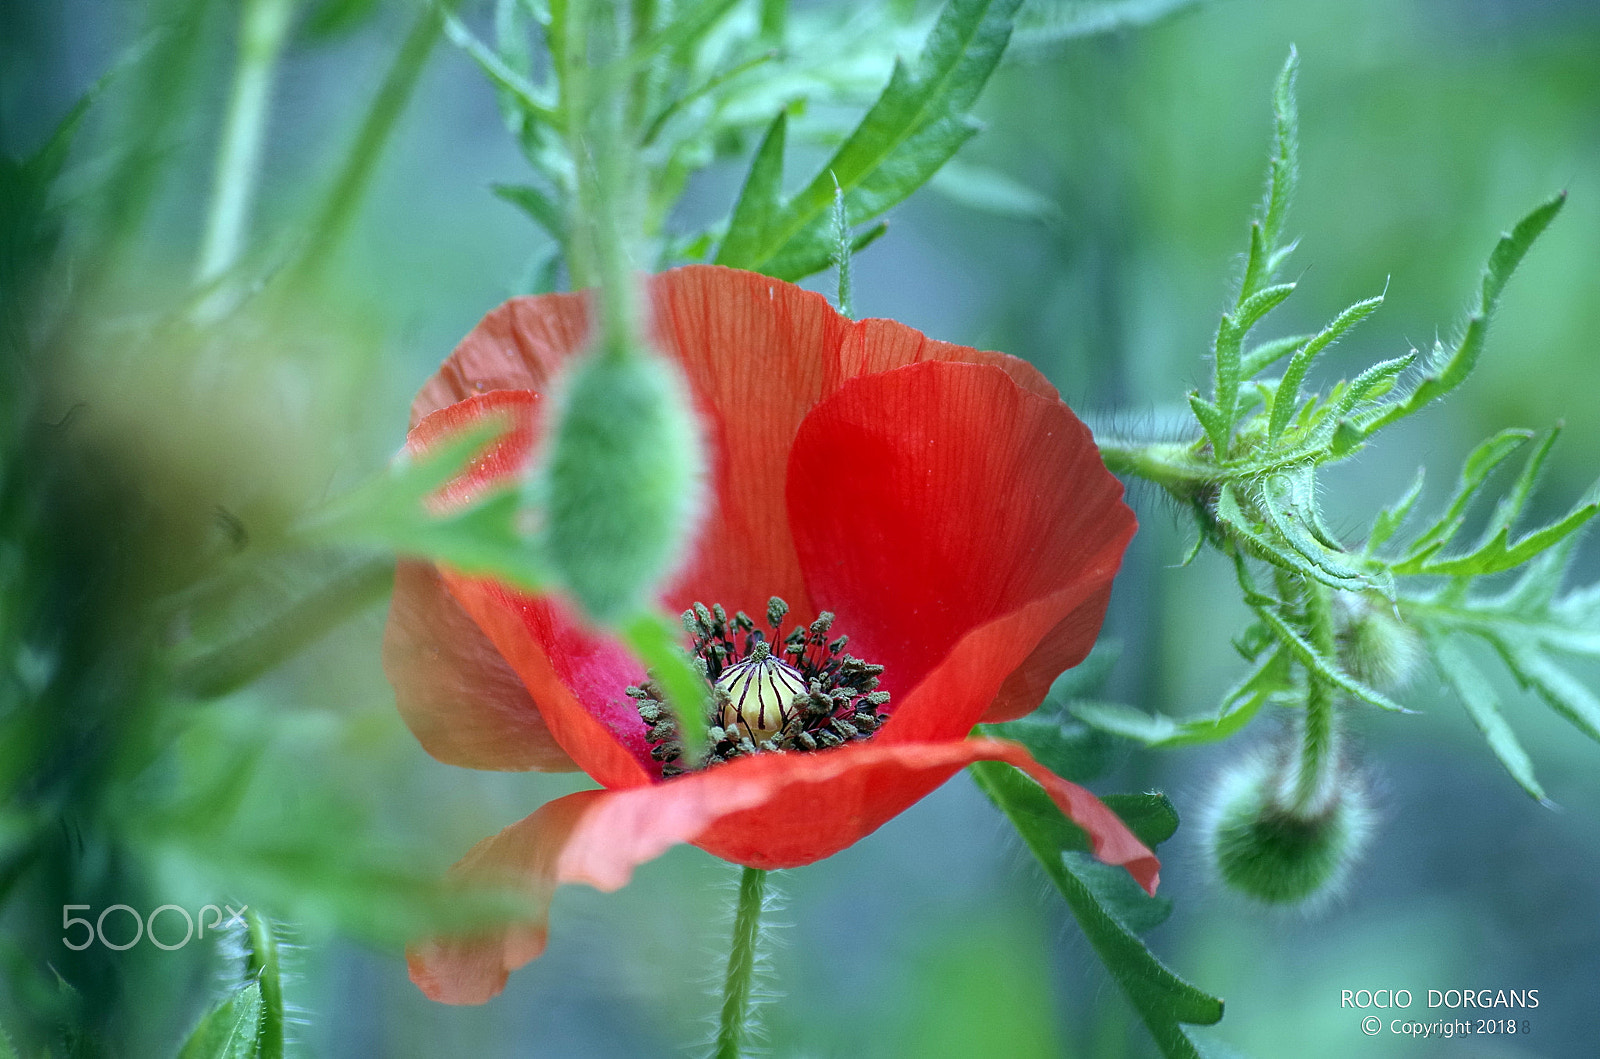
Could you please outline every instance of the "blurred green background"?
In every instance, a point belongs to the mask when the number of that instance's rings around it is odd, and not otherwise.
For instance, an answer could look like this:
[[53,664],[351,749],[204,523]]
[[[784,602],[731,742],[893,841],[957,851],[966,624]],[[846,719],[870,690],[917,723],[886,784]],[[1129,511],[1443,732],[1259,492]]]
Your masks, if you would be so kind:
[[[855,260],[857,312],[896,318],[944,339],[1011,352],[1033,360],[1098,427],[1172,433],[1183,393],[1198,384],[1261,185],[1271,82],[1291,42],[1301,50],[1302,184],[1289,227],[1302,237],[1289,271],[1302,285],[1273,326],[1310,331],[1351,302],[1388,288],[1384,309],[1329,358],[1342,373],[1426,343],[1455,324],[1497,233],[1556,189],[1569,190],[1569,206],[1512,283],[1478,374],[1451,400],[1330,477],[1331,524],[1353,531],[1427,464],[1425,506],[1441,502],[1465,451],[1496,429],[1567,422],[1535,517],[1565,511],[1600,465],[1600,4],[1501,0],[1210,1],[1144,29],[1013,53],[979,105],[988,127],[957,160],[1002,171],[1048,204],[1014,202],[1010,217],[976,208],[956,182],[926,189],[892,214],[889,234]],[[1190,828],[1163,849],[1163,887],[1178,909],[1150,942],[1174,969],[1229,1003],[1223,1023],[1200,1034],[1258,1058],[1372,1056],[1576,1057],[1597,1054],[1593,988],[1600,979],[1600,749],[1511,686],[1507,706],[1560,813],[1536,806],[1501,770],[1471,725],[1425,672],[1406,694],[1420,717],[1348,715],[1381,810],[1381,831],[1345,893],[1313,914],[1265,912],[1212,886]],[[235,494],[229,510],[283,510],[359,479],[400,445],[410,394],[482,313],[523,288],[543,237],[487,187],[525,174],[486,81],[457,50],[441,45],[401,121],[349,240],[289,324],[254,335],[228,372],[182,390],[161,364],[122,365],[108,417],[150,426],[132,458]],[[782,876],[766,1018],[774,1054],[789,1056],[1149,1056],[1144,1033],[1019,843],[964,776],[866,840],[829,861]],[[4,908],[2,1019],[31,995],[15,983],[63,953],[47,948],[62,902],[199,905],[233,895],[294,919],[288,990],[301,1054],[321,1056],[642,1056],[674,1053],[707,1036],[736,870],[693,849],[672,850],[616,895],[569,888],[555,899],[550,950],[483,1009],[434,1006],[409,984],[394,940],[363,932],[351,885],[317,882],[328,863],[206,857],[156,842],[155,868],[136,877],[102,864],[96,895],[30,890]],[[268,849],[277,835],[430,871],[579,781],[566,776],[472,774],[428,759],[399,721],[377,660],[384,609],[377,605],[253,688],[190,712],[177,743],[195,776],[242,767],[238,828]],[[131,73],[97,104],[63,185],[69,212],[123,152],[150,152],[163,166],[150,217],[114,264],[109,324],[137,329],[149,305],[184,282],[199,234],[232,52],[232,4],[212,3],[195,26],[191,67]],[[1178,570],[1190,529],[1151,492],[1133,490],[1142,525],[1107,628],[1122,650],[1110,693],[1169,714],[1208,710],[1240,671],[1228,641],[1246,622],[1228,570],[1211,556]],[[360,19],[341,33],[293,36],[273,99],[256,230],[268,240],[302,223],[410,19],[408,4],[353,5]],[[82,91],[175,3],[4,0],[0,7],[0,134],[9,153],[31,151]],[[1419,1000],[1405,1015],[1429,1021],[1427,989],[1539,989],[1530,1035],[1430,1041],[1363,1035],[1342,989],[1408,988]],[[110,996],[139,1015],[118,1024],[130,1056],[170,1050],[207,997],[207,951],[162,952],[101,953]],[[1216,772],[1273,730],[1265,717],[1239,740],[1206,750],[1132,754],[1097,790],[1163,788],[1192,821]],[[742,172],[724,167],[697,181],[683,212],[699,220],[725,210]],[[180,107],[154,115],[136,105],[141,78],[181,77]],[[78,282],[92,261],[51,282]]]

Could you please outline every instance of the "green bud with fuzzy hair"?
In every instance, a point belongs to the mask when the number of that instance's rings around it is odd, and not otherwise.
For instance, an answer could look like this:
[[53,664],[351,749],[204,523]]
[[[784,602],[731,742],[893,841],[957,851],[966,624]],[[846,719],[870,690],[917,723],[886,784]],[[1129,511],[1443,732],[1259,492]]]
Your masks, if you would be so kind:
[[1378,689],[1390,690],[1404,687],[1415,673],[1424,655],[1420,638],[1394,611],[1392,604],[1357,593],[1339,591],[1333,595],[1332,606],[1338,655],[1342,668],[1360,681]]
[[693,533],[703,491],[704,467],[700,434],[686,383],[674,364],[642,352],[603,349],[572,364],[558,392],[556,419],[539,483],[544,511],[544,552],[563,585],[595,621],[613,625],[642,608],[685,551]]
[[1367,789],[1357,773],[1340,766],[1315,806],[1295,807],[1289,793],[1294,787],[1290,755],[1259,755],[1223,774],[1203,826],[1208,856],[1220,879],[1233,890],[1270,905],[1298,905],[1326,900],[1337,893],[1364,849],[1373,826]]

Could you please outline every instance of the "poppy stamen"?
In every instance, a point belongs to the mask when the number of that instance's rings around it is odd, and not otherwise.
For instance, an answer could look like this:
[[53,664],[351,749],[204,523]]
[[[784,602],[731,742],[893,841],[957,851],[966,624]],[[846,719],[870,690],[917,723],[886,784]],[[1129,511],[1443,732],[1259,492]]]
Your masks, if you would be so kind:
[[[883,668],[843,652],[849,637],[828,638],[836,616],[826,610],[808,625],[797,625],[785,635],[782,627],[790,608],[780,597],[770,598],[766,614],[769,635],[741,610],[730,617],[722,606],[696,603],[681,615],[696,666],[711,687],[708,732],[709,746],[702,768],[751,754],[832,749],[851,741],[868,738],[888,719],[880,710],[889,700],[889,693],[877,690]],[[687,772],[677,725],[655,680],[626,689],[637,704],[652,759],[661,762],[663,778]]]

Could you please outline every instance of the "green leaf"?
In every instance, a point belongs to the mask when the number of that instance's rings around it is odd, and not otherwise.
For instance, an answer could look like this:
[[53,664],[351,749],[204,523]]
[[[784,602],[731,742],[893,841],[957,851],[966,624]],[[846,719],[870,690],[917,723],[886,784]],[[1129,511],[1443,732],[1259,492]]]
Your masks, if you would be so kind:
[[1298,132],[1298,114],[1295,87],[1298,65],[1297,49],[1291,46],[1274,88],[1273,99],[1274,129],[1274,148],[1269,163],[1267,187],[1261,213],[1262,242],[1271,252],[1264,278],[1269,278],[1287,249],[1279,250],[1282,241],[1283,223],[1292,200],[1298,178],[1299,145]]
[[658,614],[646,613],[623,623],[621,632],[628,646],[644,663],[652,678],[658,681],[667,695],[678,723],[678,736],[684,747],[684,757],[691,762],[697,762],[703,757],[707,743],[708,689],[706,681],[692,665],[680,644],[681,631],[675,623]]
[[539,188],[529,185],[494,184],[490,188],[496,196],[518,207],[545,230],[556,241],[564,244],[567,238],[567,226],[566,211]]
[[966,207],[1002,218],[1056,225],[1062,220],[1061,208],[1055,201],[998,170],[987,167],[966,164],[953,160],[939,170],[929,182],[929,188]]
[[1278,474],[1267,478],[1261,485],[1261,507],[1271,525],[1285,543],[1323,575],[1317,580],[1342,588],[1363,588],[1370,582],[1366,572],[1346,561],[1344,551],[1328,542],[1316,522],[1310,476]]
[[1564,206],[1567,194],[1563,192],[1528,213],[1510,232],[1503,235],[1492,252],[1483,278],[1479,302],[1451,353],[1447,357],[1437,347],[1433,366],[1407,398],[1392,405],[1386,413],[1365,427],[1365,432],[1369,435],[1394,421],[1409,415],[1451,391],[1467,377],[1475,366],[1484,344],[1487,326],[1507,282],[1530,248]]
[[1215,1024],[1223,1015],[1223,1003],[1170,972],[1140,940],[1136,933],[1160,922],[1167,914],[1169,902],[1146,896],[1123,870],[1108,867],[1086,856],[1087,838],[1059,812],[1042,789],[1010,766],[993,762],[980,762],[968,767],[980,789],[1005,813],[1062,895],[1096,953],[1140,1015],[1165,1059],[1200,1059],[1201,1054],[1182,1024]]
[[1188,396],[1190,406],[1208,438],[1215,453],[1226,454],[1230,434],[1231,422],[1216,405],[1200,397],[1198,393],[1191,392]]
[[1276,693],[1288,688],[1288,649],[1281,647],[1271,654],[1225,696],[1217,715],[1210,717],[1176,719],[1160,713],[1151,714],[1126,705],[1094,702],[1073,703],[1074,713],[1093,727],[1149,746],[1169,749],[1221,741],[1241,732]]
[[183,1044],[177,1059],[255,1059],[259,1054],[263,1012],[262,989],[258,982],[251,981],[210,1011]]
[[1367,686],[1339,669],[1335,660],[1324,655],[1287,623],[1276,611],[1274,606],[1262,603],[1259,599],[1251,604],[1258,614],[1307,670],[1355,698],[1391,712],[1408,713],[1412,712],[1376,690]]
[[278,939],[271,921],[254,909],[249,909],[244,912],[248,941],[248,955],[246,972],[259,987],[261,1004],[255,1054],[258,1059],[284,1059],[285,1014]]
[[783,109],[774,118],[755,154],[742,191],[729,222],[726,236],[718,252],[717,262],[723,264],[752,260],[761,252],[760,239],[769,229],[778,224],[782,210],[781,193],[783,160],[786,146],[788,113]]
[[1166,795],[1158,792],[1135,794],[1108,794],[1102,798],[1103,803],[1115,813],[1144,844],[1153,850],[1175,834],[1180,822],[1177,811]]
[[374,14],[379,8],[378,0],[321,0],[306,17],[302,27],[304,33],[311,38],[329,38],[338,36],[355,29]]
[[1453,690],[1501,763],[1522,788],[1538,801],[1549,804],[1544,791],[1535,777],[1531,760],[1500,712],[1496,699],[1488,682],[1467,653],[1451,637],[1429,636],[1429,643],[1435,668],[1441,677]]
[[1398,573],[1461,576],[1483,576],[1513,569],[1573,534],[1600,511],[1600,502],[1591,502],[1580,506],[1559,521],[1528,534],[1513,544],[1508,544],[1509,528],[1500,527],[1491,538],[1464,555],[1436,560],[1431,555],[1392,568]]
[[1551,660],[1537,648],[1516,638],[1501,636],[1493,639],[1507,665],[1523,688],[1532,688],[1555,710],[1590,738],[1600,742],[1600,701],[1588,688]]
[[[919,58],[909,67],[897,62],[888,85],[860,123],[806,187],[786,202],[771,196],[747,206],[750,180],[729,229],[735,240],[718,249],[717,263],[762,272],[791,281],[827,267],[831,253],[830,221],[835,179],[844,193],[849,214],[858,224],[878,216],[929,180],[978,127],[966,115],[994,69],[1010,35],[1011,19],[1021,0],[948,0]],[[769,147],[765,142],[757,163],[773,165],[762,157]],[[781,141],[771,149],[781,163]],[[771,176],[763,175],[762,184],[770,186]]]
[[1012,50],[1041,50],[1082,38],[1147,26],[1199,4],[1199,0],[1065,0],[1032,0],[1019,11]]
[[1460,528],[1466,511],[1473,497],[1492,471],[1533,436],[1528,430],[1506,429],[1480,443],[1464,462],[1457,490],[1445,511],[1436,522],[1414,538],[1401,563],[1394,566],[1397,573],[1409,572],[1403,567],[1425,558],[1449,542]]
[[563,122],[548,94],[532,84],[502,59],[500,55],[481,41],[454,16],[450,15],[444,21],[445,32],[450,41],[467,54],[506,99],[514,103],[528,120],[544,124],[556,129],[563,128]]
[[1247,351],[1241,356],[1239,372],[1241,379],[1249,379],[1279,360],[1284,356],[1297,351],[1314,338],[1314,334],[1301,334],[1289,336],[1263,343]]
[[1335,341],[1378,308],[1384,302],[1381,295],[1357,303],[1349,307],[1298,351],[1291,360],[1276,391],[1270,412],[1268,435],[1274,441],[1282,435],[1299,403],[1300,388],[1306,374],[1315,358]]
[[1541,442],[1530,453],[1513,487],[1498,501],[1483,534],[1483,540],[1489,540],[1501,530],[1513,527],[1538,482],[1547,458],[1562,430],[1562,424],[1557,424]]
[[1405,494],[1391,506],[1379,512],[1375,519],[1363,551],[1369,556],[1390,539],[1403,525],[1421,494],[1424,483],[1424,470],[1419,468],[1417,475]]
[[981,733],[997,738],[1013,740],[1025,746],[1039,762],[1059,776],[1077,783],[1087,782],[1106,772],[1117,755],[1118,746],[1108,733],[1067,716],[1044,716],[1038,712],[1018,720],[980,726]]
[[537,592],[551,579],[545,563],[538,557],[536,543],[521,531],[518,522],[523,503],[517,489],[502,489],[488,494],[471,504],[439,516],[426,508],[426,500],[452,479],[465,472],[468,462],[505,429],[505,422],[494,420],[476,425],[441,444],[420,459],[401,458],[379,475],[335,500],[294,528],[294,535],[314,542],[386,547],[400,554],[440,560],[467,574],[494,577],[527,592]]
[[[1231,430],[1236,415],[1238,390],[1244,378],[1241,368],[1241,348],[1243,340],[1255,325],[1294,291],[1295,284],[1279,284],[1246,295],[1243,291],[1234,312],[1222,316],[1214,344],[1214,359],[1215,371],[1214,400],[1221,416]],[[1219,448],[1219,453],[1225,454],[1225,448]]]

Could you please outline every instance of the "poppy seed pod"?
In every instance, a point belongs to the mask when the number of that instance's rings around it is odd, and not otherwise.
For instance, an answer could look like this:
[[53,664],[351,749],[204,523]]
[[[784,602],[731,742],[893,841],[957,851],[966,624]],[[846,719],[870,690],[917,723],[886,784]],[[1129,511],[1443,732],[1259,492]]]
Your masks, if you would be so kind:
[[1218,784],[1203,832],[1209,858],[1222,881],[1236,891],[1267,904],[1298,905],[1333,896],[1360,855],[1371,832],[1371,812],[1366,789],[1358,773],[1340,764],[1318,804],[1298,808],[1287,794],[1294,782],[1288,755],[1259,755],[1225,773]]
[[638,354],[618,356],[601,351],[574,363],[562,389],[549,453],[539,484],[545,507],[544,553],[564,584],[592,618],[611,623],[641,606],[653,593],[691,537],[702,491],[703,465],[699,435],[681,373],[658,357]]

